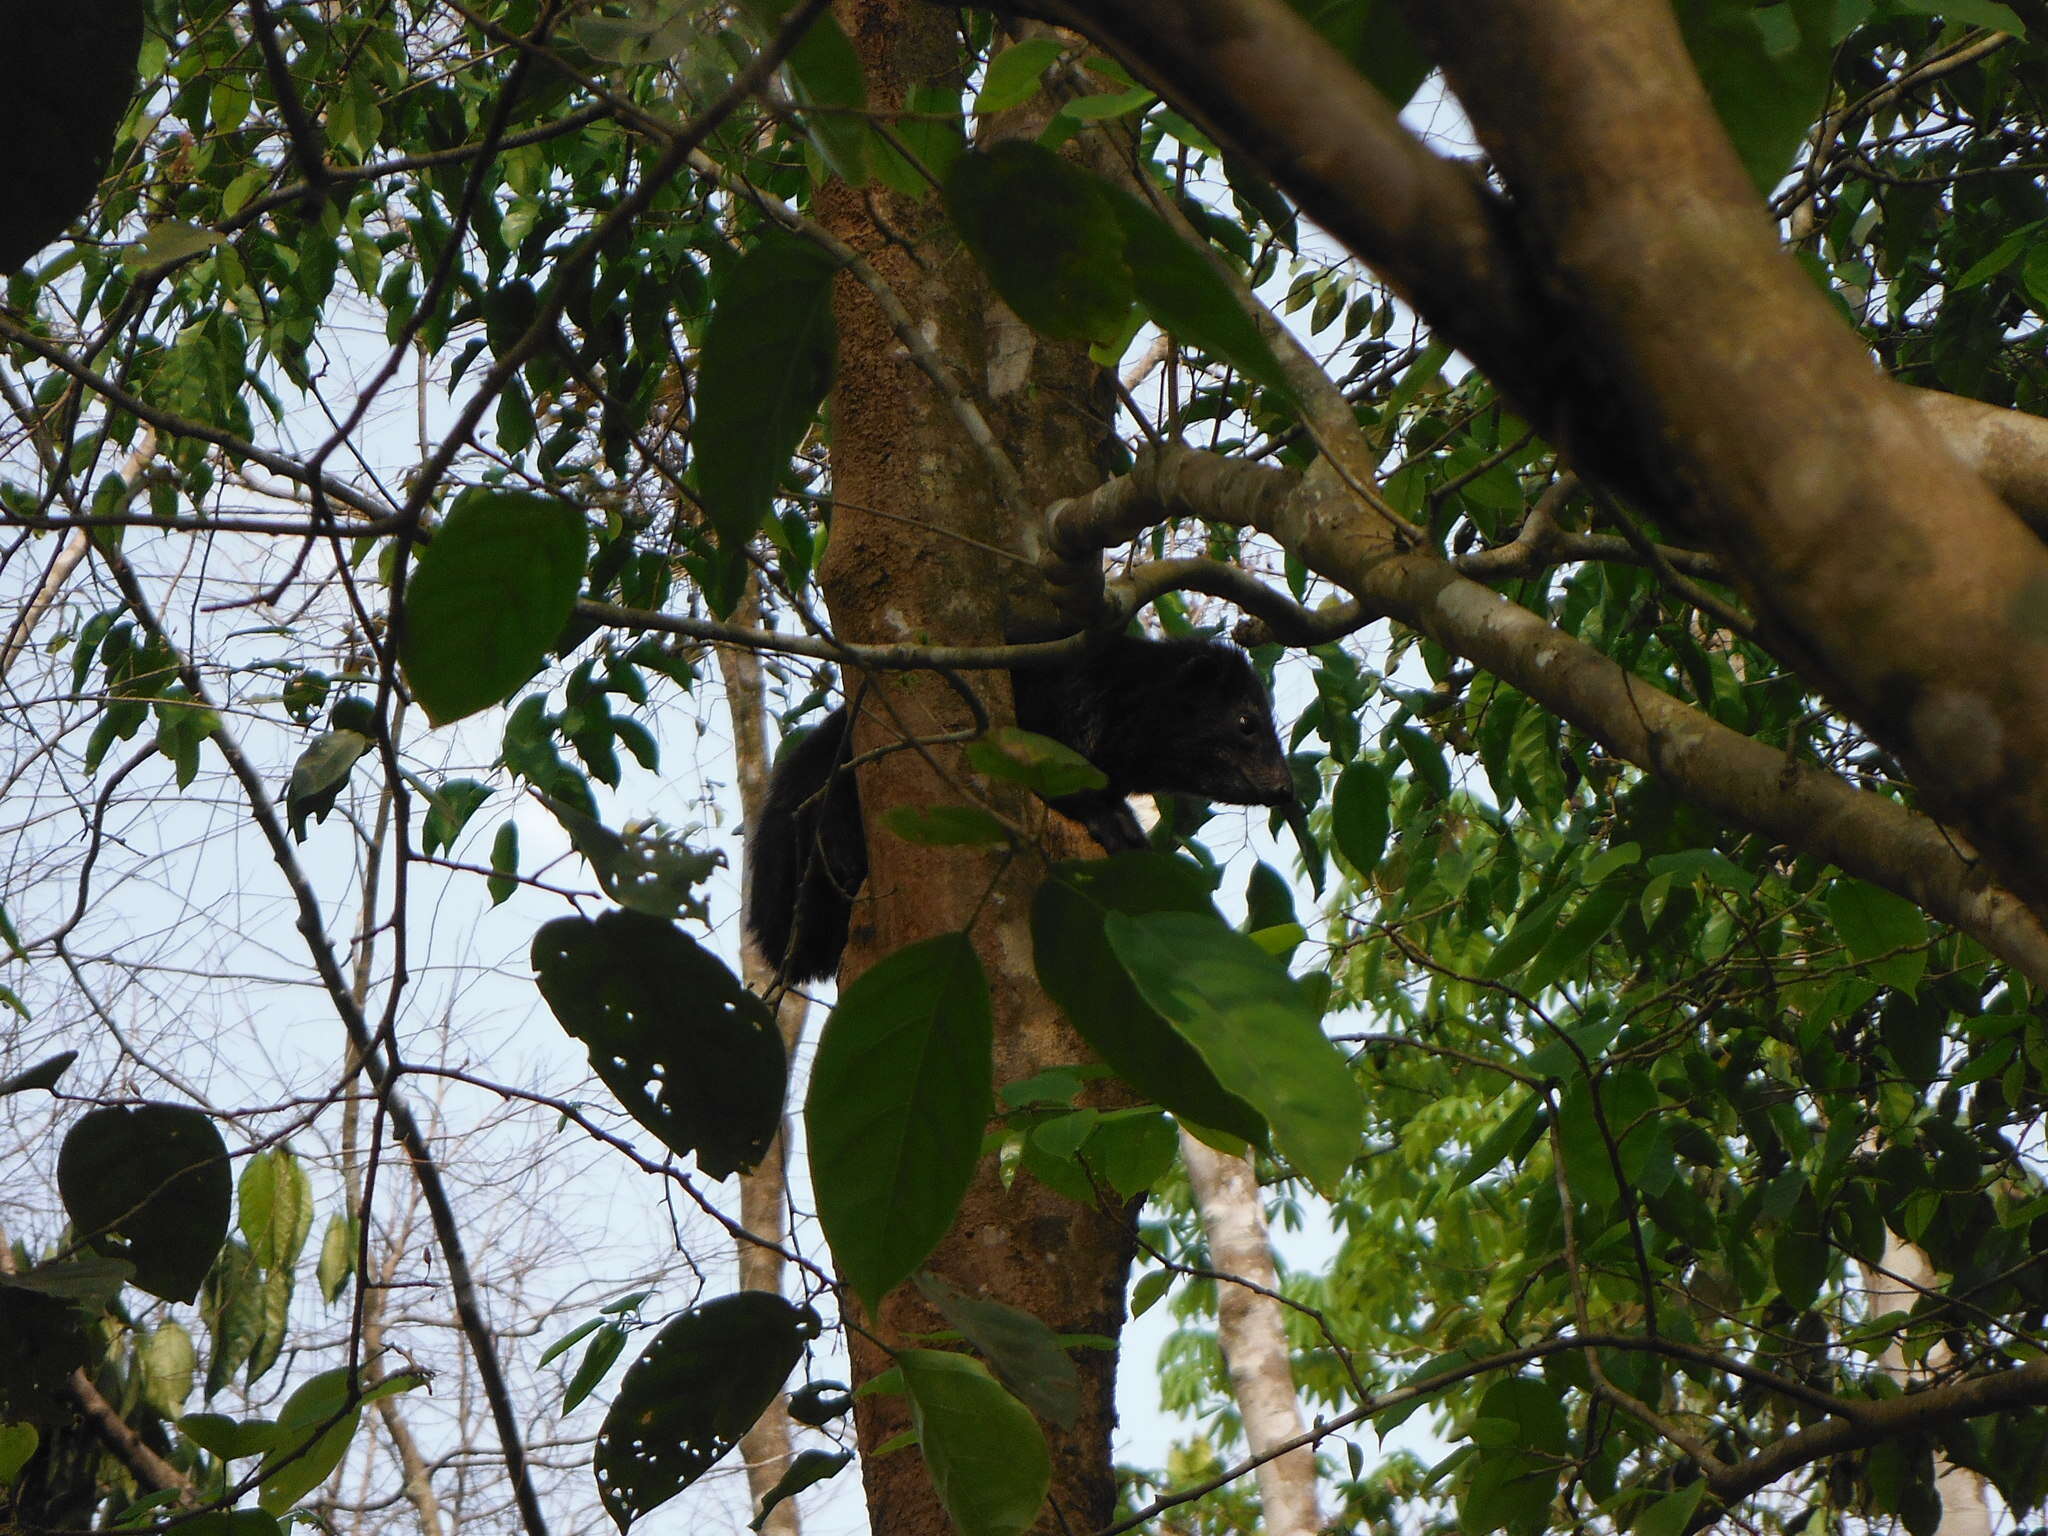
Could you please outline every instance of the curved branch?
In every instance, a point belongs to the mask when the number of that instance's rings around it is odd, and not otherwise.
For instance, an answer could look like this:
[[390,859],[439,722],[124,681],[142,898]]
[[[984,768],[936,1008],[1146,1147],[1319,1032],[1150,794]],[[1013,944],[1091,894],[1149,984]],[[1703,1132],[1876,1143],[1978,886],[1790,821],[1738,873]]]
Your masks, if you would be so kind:
[[[1399,620],[1494,675],[1601,742],[1608,752],[1664,779],[1693,802],[1733,823],[1834,863],[1850,874],[1893,891],[1973,937],[2035,981],[2048,985],[2048,929],[1940,823],[1720,724],[1425,551],[1398,552],[1321,463],[1306,476],[1178,449],[1142,456],[1128,483],[1049,509],[1049,540],[1079,539],[1084,530],[1114,528],[1131,537],[1146,507],[1162,517],[1170,507],[1227,522],[1233,509],[1257,508],[1256,525],[1358,599],[1366,614]],[[1211,485],[1224,493],[1216,507],[1189,503]],[[1263,494],[1246,482],[1264,479]]]

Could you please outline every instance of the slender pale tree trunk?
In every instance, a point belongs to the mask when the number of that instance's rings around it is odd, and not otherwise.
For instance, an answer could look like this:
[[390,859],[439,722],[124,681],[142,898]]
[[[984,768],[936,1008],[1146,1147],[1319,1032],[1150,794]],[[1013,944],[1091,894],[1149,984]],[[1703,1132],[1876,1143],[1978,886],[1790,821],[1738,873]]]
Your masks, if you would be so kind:
[[[1885,1251],[1880,1268],[1864,1267],[1871,1316],[1876,1317],[1895,1311],[1909,1311],[1920,1296],[1940,1283],[1924,1252],[1888,1231]],[[1992,1525],[1984,1478],[1977,1473],[1950,1463],[1936,1452],[1936,1487],[1943,1509],[1938,1536],[1990,1536]],[[1896,1341],[1880,1357],[1885,1370],[1903,1386],[1943,1364],[1951,1354],[1945,1345],[1935,1344],[1921,1369],[1908,1365]]]
[[[757,1242],[741,1238],[736,1247],[740,1287],[781,1293],[785,1267],[780,1248],[787,1235],[786,1153],[790,1129],[787,1120],[757,1167],[740,1177],[740,1222]],[[762,668],[757,652],[723,647],[717,652],[730,716],[743,820],[750,829],[765,797],[770,754],[766,738]],[[792,1433],[785,1398],[780,1397],[739,1442],[755,1511],[792,1461]],[[780,999],[776,1018],[786,1049],[793,1058],[808,1012],[804,998],[789,992]],[[765,994],[773,984],[773,967],[743,929],[740,947],[743,978],[752,989]],[[784,1500],[768,1514],[761,1536],[799,1536],[801,1527],[795,1500]],[[751,628],[759,625],[761,611],[758,581],[751,577],[734,621]],[[742,868],[742,881],[749,879],[752,871]]]
[[[1180,1145],[1215,1272],[1247,1281],[1249,1285],[1218,1283],[1218,1336],[1249,1447],[1256,1456],[1301,1434],[1305,1427],[1298,1403],[1280,1302],[1273,1297],[1279,1285],[1254,1167],[1249,1159],[1216,1151],[1183,1131]],[[1313,1452],[1304,1446],[1260,1463],[1257,1472],[1265,1531],[1268,1536],[1313,1536],[1321,1527]]]

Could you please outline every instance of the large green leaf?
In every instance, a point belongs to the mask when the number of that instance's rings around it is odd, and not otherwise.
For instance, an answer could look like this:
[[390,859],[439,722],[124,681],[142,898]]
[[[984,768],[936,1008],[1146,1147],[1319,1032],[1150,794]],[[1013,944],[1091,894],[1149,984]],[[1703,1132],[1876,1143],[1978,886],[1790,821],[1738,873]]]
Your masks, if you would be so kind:
[[1826,900],[1828,915],[1850,954],[1871,978],[1912,994],[1926,969],[1928,932],[1925,918],[1916,906],[1891,892],[1848,877],[1840,877],[1829,887]]
[[1338,779],[1332,802],[1332,832],[1339,852],[1362,877],[1369,877],[1383,855],[1390,829],[1390,795],[1386,777],[1374,763],[1361,757],[1347,765]]
[[959,156],[945,184],[947,204],[962,238],[1005,301],[1029,326],[1059,339],[1105,343],[1122,337],[1136,292],[1124,249],[1125,238],[1111,188],[1041,145],[1025,141],[1010,141]]
[[964,934],[945,934],[911,946],[877,963],[845,990],[824,1031],[814,1064],[806,1109],[810,1161],[819,1217],[840,1272],[871,1307],[921,1263],[946,1231],[972,1179],[992,1105],[992,1014],[987,982],[978,957]]
[[802,1356],[804,1345],[821,1331],[817,1314],[769,1292],[749,1290],[718,1298],[685,1312],[663,1327],[625,1374],[598,1436],[592,1464],[602,1503],[621,1531],[696,1481],[754,1425]]
[[108,1106],[87,1112],[67,1133],[58,1160],[58,1189],[75,1231],[102,1252],[126,1259],[134,1266],[133,1284],[169,1301],[192,1301],[211,1267],[228,1230],[232,1186],[225,1143],[211,1118],[193,1108],[163,1104],[145,1104],[129,1107]]
[[1720,118],[1758,191],[1767,193],[1784,176],[1825,98],[1835,51],[1834,0],[1792,0],[1780,6],[1758,7],[1749,0],[1680,0],[1675,8],[1690,52]]
[[1145,850],[1061,866],[1038,888],[1032,910],[1034,961],[1040,982],[1090,1046],[1134,1089],[1178,1117],[1261,1145],[1267,1136],[1264,1119],[1236,1090],[1224,1086],[1203,1056],[1146,1001],[1109,946],[1103,924],[1109,912],[1141,913],[1172,910],[1213,914],[1207,879],[1186,860]]
[[1249,1102],[1271,1126],[1274,1143],[1317,1188],[1332,1194],[1361,1149],[1363,1105],[1345,1058],[1322,1032],[1320,1016],[1282,964],[1251,939],[1209,914],[1168,911],[1138,916],[1110,913],[1103,930],[1117,958],[1147,1001],[1194,1046],[1220,1081]]
[[696,482],[722,546],[736,550],[761,526],[776,487],[831,384],[837,360],[837,333],[830,302],[836,263],[813,243],[771,228],[724,277],[703,337],[697,386],[694,445]]
[[1290,400],[1292,395],[1276,357],[1232,285],[1218,269],[1213,253],[1184,239],[1138,199],[1118,188],[1110,191],[1124,239],[1123,258],[1130,271],[1137,298],[1161,329],[1217,358]]
[[[350,1370],[341,1366],[308,1379],[287,1398],[270,1434],[274,1447],[260,1468],[259,1505],[273,1515],[282,1514],[326,1480],[346,1453],[366,1404],[425,1384],[425,1376],[413,1371],[396,1372],[352,1395]],[[266,1431],[258,1430],[249,1438],[263,1438]]]
[[581,583],[587,543],[582,513],[552,498],[485,487],[459,497],[419,559],[407,586],[401,655],[407,683],[434,725],[443,725],[500,702],[540,667],[573,607]]
[[1050,1489],[1051,1462],[1043,1433],[1027,1409],[999,1385],[981,1364],[961,1354],[913,1349],[896,1356],[910,1401],[913,1426],[939,1499],[960,1536],[1018,1536],[1032,1527]]
[[282,1407],[275,1428],[275,1448],[264,1464],[259,1500],[262,1509],[280,1515],[320,1485],[341,1461],[360,1420],[361,1402],[349,1402],[351,1373],[344,1366],[316,1375],[294,1391]]
[[785,1050],[771,1011],[720,961],[665,919],[623,909],[590,918],[564,917],[545,924],[532,941],[532,961],[540,991],[564,1029],[587,1047],[592,1067],[633,1117],[679,1156],[694,1152],[702,1171],[716,1179],[757,1164],[780,1127],[786,1082]]
[[917,1277],[918,1289],[995,1370],[1005,1387],[1041,1417],[1071,1430],[1079,1410],[1079,1375],[1073,1361],[1050,1328],[1037,1317],[991,1298],[969,1296],[937,1275],[922,1274]]
[[1307,19],[1397,108],[1406,105],[1429,74],[1431,66],[1403,20],[1397,0],[1288,0],[1289,5]]

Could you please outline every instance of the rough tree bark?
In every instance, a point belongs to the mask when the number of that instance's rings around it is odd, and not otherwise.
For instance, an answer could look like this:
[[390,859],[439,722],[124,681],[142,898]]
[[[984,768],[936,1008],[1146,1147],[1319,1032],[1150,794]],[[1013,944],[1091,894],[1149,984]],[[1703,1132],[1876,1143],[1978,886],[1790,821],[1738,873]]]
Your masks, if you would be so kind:
[[[948,403],[916,368],[870,293],[842,273],[836,306],[841,360],[831,401],[833,524],[820,579],[836,634],[850,641],[999,642],[1006,624],[1005,587],[1028,569],[993,553],[1022,548],[1021,509],[996,495],[988,459],[969,443]],[[1036,504],[1084,490],[1100,478],[1095,455],[1107,424],[1094,410],[1095,370],[1077,350],[1049,346],[995,302],[934,202],[837,184],[819,196],[819,222],[872,263],[988,420]],[[859,769],[870,854],[868,882],[856,906],[841,982],[904,945],[968,926],[991,982],[998,1084],[1088,1055],[1035,982],[1028,928],[1029,894],[1042,872],[1034,859],[912,845],[888,834],[881,819],[891,807],[960,800],[969,774],[956,748],[895,750]],[[968,1293],[993,1297],[1027,1310],[1060,1333],[1117,1336],[1132,1239],[1127,1211],[1082,1209],[1021,1173],[1006,1187],[988,1158],[929,1268]],[[913,0],[849,0],[838,13],[866,68],[870,107],[890,111],[920,79],[962,84],[953,13]],[[1102,1350],[1081,1354],[1082,1408],[1073,1429],[1047,1426],[1053,1465],[1050,1501],[1037,1529],[1080,1532],[1106,1525],[1115,1507],[1110,1452],[1115,1356]],[[871,1454],[908,1425],[902,1397],[866,1397],[855,1410],[872,1529],[894,1536],[941,1536],[950,1529],[918,1458]],[[858,752],[971,725],[973,716],[948,683],[932,676],[849,678],[861,706],[854,736]],[[864,1382],[890,1364],[883,1347],[942,1323],[912,1290],[901,1287],[869,1318],[848,1303],[854,1376]],[[1079,853],[1085,840],[1022,794],[983,781],[972,787],[1022,824],[1045,827],[1045,847],[1058,857]],[[1006,680],[984,673],[974,682],[994,719],[1009,713]]]

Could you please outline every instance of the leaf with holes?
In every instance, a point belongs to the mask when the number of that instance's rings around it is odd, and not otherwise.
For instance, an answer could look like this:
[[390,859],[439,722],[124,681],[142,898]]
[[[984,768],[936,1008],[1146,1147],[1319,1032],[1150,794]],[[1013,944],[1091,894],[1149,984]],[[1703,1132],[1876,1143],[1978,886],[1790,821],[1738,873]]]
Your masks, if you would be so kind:
[[694,1152],[700,1169],[715,1179],[757,1164],[779,1127],[786,1081],[785,1051],[771,1012],[721,961],[662,918],[616,909],[591,920],[571,916],[550,922],[536,934],[531,951],[540,991],[564,1029],[587,1046],[592,1067],[633,1117],[679,1156]]
[[766,1291],[744,1291],[705,1303],[665,1325],[627,1371],[598,1436],[593,1463],[601,1500],[621,1531],[695,1482],[739,1441],[770,1404],[821,1325],[816,1313]]

